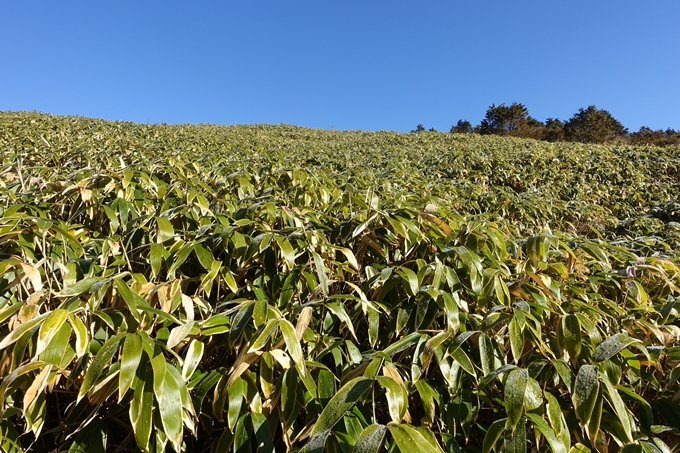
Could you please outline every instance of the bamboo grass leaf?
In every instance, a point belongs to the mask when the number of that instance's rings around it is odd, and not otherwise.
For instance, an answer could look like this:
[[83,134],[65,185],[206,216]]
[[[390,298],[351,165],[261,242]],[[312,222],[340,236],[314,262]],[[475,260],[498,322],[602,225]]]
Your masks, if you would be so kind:
[[305,448],[310,453],[322,451],[326,440],[332,429],[353,406],[357,403],[372,384],[373,380],[363,377],[358,377],[345,384],[328,403],[319,416],[312,431],[310,439]]
[[592,413],[596,402],[599,388],[598,371],[596,367],[591,365],[582,365],[579,370],[574,381],[574,387],[572,395],[572,400],[575,410],[577,416],[583,425],[586,425],[590,419]]
[[353,453],[377,453],[380,451],[387,428],[383,425],[377,424],[373,424],[366,427],[360,434],[353,449]]
[[402,420],[407,408],[406,401],[407,396],[405,390],[396,382],[391,377],[385,376],[379,376],[375,378],[381,386],[386,389],[386,396],[388,403],[388,409],[393,422],[400,423]]
[[121,343],[128,333],[122,332],[107,340],[101,347],[88,367],[79,390],[77,398],[79,402],[95,384],[107,365],[118,350]]
[[520,421],[521,417],[523,413],[525,393],[527,386],[529,377],[526,369],[514,369],[509,374],[506,380],[504,388],[504,403],[508,419],[508,425],[514,429]]
[[141,359],[143,350],[142,345],[142,340],[139,335],[132,334],[125,337],[121,356],[119,380],[119,393],[118,401],[121,401],[132,384],[137,372],[137,368]]
[[86,354],[89,346],[89,340],[87,330],[84,324],[77,315],[69,314],[68,318],[75,333],[76,337],[76,349],[75,347],[76,356],[79,358]]
[[617,354],[623,349],[635,343],[639,342],[639,340],[634,339],[623,333],[619,333],[607,339],[598,345],[593,354],[593,359],[597,362],[601,362],[610,358]]
[[419,431],[407,424],[399,424],[389,423],[387,427],[401,453],[408,453],[416,451],[426,453],[443,453],[441,447],[432,445]]
[[62,309],[56,309],[51,312],[44,320],[41,324],[39,329],[35,355],[38,355],[47,348],[48,344],[66,321],[69,313],[68,310]]

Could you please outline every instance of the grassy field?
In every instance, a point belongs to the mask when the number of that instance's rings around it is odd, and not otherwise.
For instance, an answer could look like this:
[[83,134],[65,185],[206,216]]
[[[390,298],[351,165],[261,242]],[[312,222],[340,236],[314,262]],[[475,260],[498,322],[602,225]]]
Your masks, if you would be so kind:
[[544,142],[468,134],[327,131],[288,126],[147,125],[27,113],[0,112],[0,374],[3,451],[329,451],[447,451],[677,452],[680,426],[680,324],[678,320],[680,275],[676,251],[680,246],[680,148],[609,146]]

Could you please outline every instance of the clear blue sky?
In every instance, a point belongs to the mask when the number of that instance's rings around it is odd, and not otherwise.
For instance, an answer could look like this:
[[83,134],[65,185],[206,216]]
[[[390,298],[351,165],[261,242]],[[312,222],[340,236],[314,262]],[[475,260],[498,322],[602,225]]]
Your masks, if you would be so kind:
[[680,1],[582,0],[558,1],[398,1],[245,0],[235,1],[54,1],[16,0],[0,4],[0,110],[27,110],[142,122],[239,124],[246,123],[283,123],[322,128],[409,131],[419,124],[446,131],[460,118],[479,123],[489,105],[517,101],[526,105],[531,115],[542,121],[549,117],[568,119],[581,108],[593,104],[608,110],[633,132],[641,126],[680,129]]

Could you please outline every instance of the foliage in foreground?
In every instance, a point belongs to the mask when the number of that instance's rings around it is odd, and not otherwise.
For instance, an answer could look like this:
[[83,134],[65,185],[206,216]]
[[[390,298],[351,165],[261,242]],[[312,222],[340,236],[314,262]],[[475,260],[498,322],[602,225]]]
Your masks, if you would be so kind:
[[[306,151],[287,151],[265,166],[253,158],[218,156],[201,161],[170,147],[161,152],[55,149],[50,156],[16,142],[20,133],[3,135],[0,237],[0,352],[2,449],[9,452],[55,449],[62,451],[352,451],[627,451],[663,452],[678,450],[680,376],[679,269],[674,259],[673,225],[654,230],[671,234],[654,238],[615,235],[617,230],[631,231],[646,196],[653,206],[670,203],[677,189],[656,178],[665,193],[646,193],[629,205],[613,206],[619,194],[602,179],[600,209],[583,201],[588,222],[605,212],[638,213],[635,221],[609,221],[608,237],[587,237],[550,231],[516,206],[485,215],[471,215],[481,208],[439,192],[421,196],[439,172],[468,170],[465,162],[442,162],[399,179],[375,176],[379,162],[360,170],[306,169],[288,159],[307,159]],[[87,143],[86,120],[69,130],[33,131],[36,140]],[[543,203],[560,204],[559,189],[509,170],[505,177],[556,192]],[[256,149],[264,145],[234,141],[231,148]],[[486,181],[467,181],[468,187],[483,194]],[[59,168],[41,160],[63,158]],[[598,177],[615,170],[604,163]],[[666,171],[678,163],[666,157]],[[399,163],[396,151],[384,158]],[[507,146],[522,142],[494,140]],[[551,217],[538,206],[537,216]]]

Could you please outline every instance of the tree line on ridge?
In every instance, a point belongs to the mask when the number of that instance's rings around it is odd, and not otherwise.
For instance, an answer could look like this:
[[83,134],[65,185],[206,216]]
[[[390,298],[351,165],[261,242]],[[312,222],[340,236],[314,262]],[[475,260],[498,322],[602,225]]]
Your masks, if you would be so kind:
[[[569,120],[565,121],[555,118],[548,118],[544,123],[530,116],[527,107],[520,103],[514,102],[508,106],[504,104],[490,106],[487,110],[484,119],[477,125],[473,126],[469,121],[461,119],[450,129],[449,133],[476,133],[484,135],[499,135],[550,141],[568,141],[590,143],[615,143],[646,144],[659,146],[680,145],[680,132],[670,128],[663,130],[656,130],[643,126],[636,132],[631,132],[625,127],[606,110],[597,108],[594,104],[584,109],[580,108]],[[413,132],[422,132],[426,130],[420,123]]]

